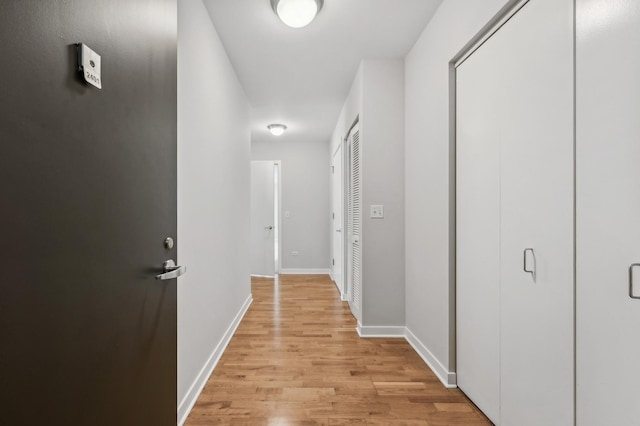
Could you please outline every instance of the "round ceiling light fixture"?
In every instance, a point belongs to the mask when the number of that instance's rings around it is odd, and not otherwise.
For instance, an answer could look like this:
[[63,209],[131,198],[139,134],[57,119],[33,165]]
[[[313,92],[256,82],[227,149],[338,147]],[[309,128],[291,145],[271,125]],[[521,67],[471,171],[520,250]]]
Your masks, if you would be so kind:
[[271,0],[271,4],[274,11],[283,23],[293,28],[301,28],[312,22],[323,6],[324,0]]
[[272,124],[267,126],[267,127],[271,134],[275,136],[279,136],[283,134],[287,128],[287,126],[283,124]]

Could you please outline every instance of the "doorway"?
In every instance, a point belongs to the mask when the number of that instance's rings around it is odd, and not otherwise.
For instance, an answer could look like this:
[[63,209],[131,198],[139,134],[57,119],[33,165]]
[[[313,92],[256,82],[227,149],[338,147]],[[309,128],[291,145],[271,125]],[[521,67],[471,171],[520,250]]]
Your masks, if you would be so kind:
[[332,220],[333,242],[333,252],[331,269],[332,273],[332,277],[341,294],[341,298],[346,301],[346,292],[344,280],[344,257],[343,218],[344,204],[343,161],[343,152],[342,145],[339,145],[332,158],[332,162],[331,166],[332,170]]
[[280,200],[281,186],[280,161],[251,161],[251,275],[259,277],[273,277],[280,272],[280,236]]

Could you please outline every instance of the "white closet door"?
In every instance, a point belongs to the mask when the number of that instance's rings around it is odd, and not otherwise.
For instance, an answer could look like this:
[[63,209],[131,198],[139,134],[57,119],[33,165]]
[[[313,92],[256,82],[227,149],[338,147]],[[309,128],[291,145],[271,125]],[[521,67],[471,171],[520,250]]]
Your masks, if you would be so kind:
[[344,251],[343,229],[344,193],[344,188],[342,168],[343,151],[340,145],[332,158],[332,187],[333,191],[332,198],[332,209],[333,213],[332,222],[333,259],[332,264],[332,272],[334,280],[342,295],[345,292],[343,279]]
[[[535,0],[526,4],[457,69],[457,189],[457,253],[458,379],[460,386],[496,424],[515,426],[573,425],[574,354],[573,199],[573,0]],[[526,248],[529,255],[527,269],[535,270],[535,276],[525,271],[523,262]]]
[[361,318],[361,295],[362,291],[361,264],[362,257],[360,240],[361,240],[362,221],[361,210],[361,180],[360,136],[359,127],[357,124],[351,131],[348,139],[349,151],[348,210],[348,274],[349,303],[353,314],[360,322]]
[[494,43],[489,42],[457,68],[456,79],[457,88],[456,175],[456,240],[457,253],[456,258],[457,384],[474,403],[495,423],[499,423],[500,371],[499,323],[500,245],[500,160],[499,141],[500,105],[501,99],[498,95],[500,86],[495,63],[501,54]]
[[[625,0],[591,1],[577,0],[577,302],[577,421],[580,426],[623,426],[640,424],[640,300],[631,298],[629,292],[629,267],[640,260],[640,2]],[[634,266],[633,275],[634,281],[633,296],[640,297],[640,268]]]
[[502,46],[504,60],[498,65],[504,70],[500,77],[504,99],[501,132],[502,177],[501,182],[501,425],[532,426],[572,425],[574,421],[574,182],[573,0],[532,0],[509,21],[495,36],[495,41]]

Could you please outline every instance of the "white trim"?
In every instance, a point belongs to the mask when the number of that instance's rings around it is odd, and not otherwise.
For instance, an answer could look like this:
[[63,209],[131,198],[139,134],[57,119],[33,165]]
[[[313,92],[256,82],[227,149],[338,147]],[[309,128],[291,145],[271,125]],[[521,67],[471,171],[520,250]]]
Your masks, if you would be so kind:
[[330,274],[329,273],[331,279],[334,283],[339,292],[341,300],[344,301],[348,300],[344,297],[343,290],[342,290],[336,281],[333,274],[333,271],[331,271]]
[[341,301],[346,302],[348,301],[348,298],[346,294],[342,293],[341,294]]
[[357,325],[356,330],[361,338],[405,338],[405,326],[364,326],[358,321]]
[[187,392],[185,396],[180,403],[178,407],[178,425],[182,426],[186,420],[190,412],[226,348],[240,323],[250,306],[253,300],[250,294],[218,344],[214,350]]
[[430,368],[446,388],[457,388],[456,373],[448,371],[444,366],[433,354],[409,329],[405,327],[405,338],[407,341]]
[[298,269],[290,268],[284,269],[284,268],[280,270],[280,274],[285,275],[331,275],[331,269]]
[[260,278],[268,278],[272,279],[276,277],[274,276],[267,275],[251,274],[251,277]]

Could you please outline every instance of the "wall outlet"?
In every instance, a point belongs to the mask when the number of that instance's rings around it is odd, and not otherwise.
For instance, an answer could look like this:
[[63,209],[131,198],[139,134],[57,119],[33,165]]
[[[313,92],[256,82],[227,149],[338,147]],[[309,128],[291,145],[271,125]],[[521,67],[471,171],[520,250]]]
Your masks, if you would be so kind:
[[299,254],[299,252],[297,251],[292,251],[291,254],[293,256],[298,256]]
[[370,218],[380,219],[384,218],[384,206],[382,205],[371,205],[370,208]]
[[290,218],[290,212],[289,210],[285,210],[284,214],[285,218]]

